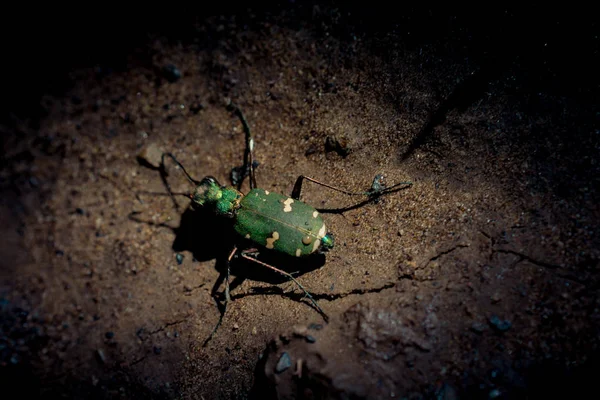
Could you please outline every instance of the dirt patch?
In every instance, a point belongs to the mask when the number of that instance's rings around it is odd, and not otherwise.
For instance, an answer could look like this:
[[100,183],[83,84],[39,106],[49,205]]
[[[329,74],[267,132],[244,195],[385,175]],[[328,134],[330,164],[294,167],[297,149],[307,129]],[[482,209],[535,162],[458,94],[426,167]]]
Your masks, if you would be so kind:
[[[583,78],[557,62],[557,52],[568,47],[561,31],[546,30],[516,46],[491,28],[511,22],[523,30],[525,18],[499,16],[489,27],[457,15],[415,12],[395,21],[346,9],[301,5],[182,21],[180,30],[151,35],[127,50],[115,69],[111,63],[79,66],[71,71],[68,91],[42,97],[43,117],[28,119],[21,109],[3,124],[2,201],[1,359],[5,383],[32,381],[25,389],[42,397],[145,398],[237,398],[275,396],[282,398],[437,398],[523,396],[557,392],[558,381],[582,387],[598,360],[598,162],[597,99]],[[234,240],[230,224],[200,210],[191,210],[185,196],[167,197],[165,181],[175,193],[190,191],[189,181],[172,163],[164,176],[156,166],[159,151],[171,151],[196,180],[208,175],[229,184],[232,169],[242,163],[244,143],[241,121],[224,106],[232,98],[245,113],[256,139],[257,180],[260,188],[289,195],[298,175],[306,175],[352,191],[368,191],[376,174],[383,174],[388,185],[409,180],[413,185],[359,207],[361,200],[306,183],[301,199],[320,210],[337,243],[324,260],[296,264],[281,258],[277,264],[294,272],[331,319],[327,324],[292,283],[241,259],[233,259],[232,300],[220,328],[206,347],[202,346],[220,316],[212,291],[223,291],[224,260]],[[546,42],[561,49],[545,53],[535,47]],[[489,39],[495,51],[482,51]],[[580,45],[590,38],[582,31]],[[434,25],[437,36],[424,27]]]

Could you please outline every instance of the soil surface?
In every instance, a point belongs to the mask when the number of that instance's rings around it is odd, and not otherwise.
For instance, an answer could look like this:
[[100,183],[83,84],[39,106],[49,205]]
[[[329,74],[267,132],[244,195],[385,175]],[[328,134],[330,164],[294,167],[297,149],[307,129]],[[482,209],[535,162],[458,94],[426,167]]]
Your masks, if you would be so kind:
[[[29,23],[48,33],[9,46],[20,61],[3,74],[8,86],[2,114],[0,319],[0,373],[3,386],[37,398],[125,398],[129,399],[304,398],[528,398],[565,393],[572,397],[593,386],[599,362],[600,297],[598,55],[597,23],[558,13],[519,15],[504,9],[473,17],[455,10],[407,10],[404,15],[389,11],[292,2],[283,6],[236,10],[210,9],[196,16],[138,18],[131,15],[106,23],[57,19]],[[336,244],[325,256],[302,260],[266,254],[268,263],[290,272],[314,297],[329,318],[322,317],[293,283],[258,264],[233,257],[230,302],[216,335],[203,347],[222,311],[226,258],[236,241],[230,221],[191,207],[188,197],[167,195],[167,185],[178,194],[193,189],[180,169],[169,160],[159,168],[160,152],[172,152],[195,180],[210,175],[229,185],[233,168],[242,164],[245,146],[242,123],[226,104],[233,100],[244,112],[254,136],[258,187],[289,195],[299,174],[354,192],[367,191],[379,173],[388,187],[400,182],[413,182],[370,203],[305,181],[301,199],[319,209]]]

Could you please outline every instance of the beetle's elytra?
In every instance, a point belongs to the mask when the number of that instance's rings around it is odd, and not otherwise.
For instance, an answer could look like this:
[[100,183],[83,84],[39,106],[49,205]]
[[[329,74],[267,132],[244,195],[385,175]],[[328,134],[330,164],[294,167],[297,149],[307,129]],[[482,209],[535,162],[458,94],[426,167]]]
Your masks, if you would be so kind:
[[211,208],[217,214],[234,218],[234,229],[241,237],[267,249],[277,251],[291,256],[300,257],[309,255],[317,252],[322,253],[332,248],[334,242],[331,234],[326,231],[326,226],[318,211],[310,205],[293,198],[258,188],[254,188],[245,196],[235,188],[221,186],[213,177],[206,177],[197,187],[192,197],[194,204]]
[[239,234],[267,248],[271,248],[288,255],[298,257],[305,256],[318,252],[322,253],[331,249],[334,244],[332,236],[327,230],[325,223],[318,211],[311,206],[298,200],[294,200],[290,197],[260,189],[253,189],[241,200],[234,228]]

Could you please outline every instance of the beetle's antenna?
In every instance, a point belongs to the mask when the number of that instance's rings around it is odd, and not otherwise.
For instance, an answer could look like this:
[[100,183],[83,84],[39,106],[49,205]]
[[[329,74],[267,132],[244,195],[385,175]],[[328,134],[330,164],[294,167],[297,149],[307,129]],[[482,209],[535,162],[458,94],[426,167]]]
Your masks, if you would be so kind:
[[189,174],[180,162],[176,159],[174,155],[170,153],[163,153],[161,157],[161,164],[164,168],[164,162],[165,156],[169,156],[182,170],[187,178],[190,182],[191,183],[196,186],[200,184],[200,181],[196,180],[189,175]]
[[[167,174],[165,166],[165,156],[170,157],[181,169],[184,173],[186,177],[192,185],[198,186],[200,183],[200,181],[196,180],[190,176],[181,163],[177,160],[173,154],[169,153],[163,153],[161,156],[161,166],[160,170],[161,178],[167,189],[169,195],[176,209],[179,210],[179,206],[173,195],[170,185],[166,178]],[[191,198],[191,195],[186,195],[186,197]]]

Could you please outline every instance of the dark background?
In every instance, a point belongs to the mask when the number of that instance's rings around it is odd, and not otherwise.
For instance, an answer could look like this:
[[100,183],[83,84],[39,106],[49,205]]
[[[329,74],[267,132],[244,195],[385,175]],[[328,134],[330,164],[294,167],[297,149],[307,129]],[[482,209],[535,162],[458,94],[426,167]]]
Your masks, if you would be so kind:
[[[576,144],[580,139],[577,127],[594,127],[581,143],[597,142],[599,115],[599,32],[596,14],[589,9],[542,8],[536,9],[493,7],[430,7],[396,4],[393,8],[376,3],[348,5],[336,2],[264,2],[252,7],[255,17],[241,29],[252,31],[265,22],[299,30],[307,28],[332,36],[344,43],[357,34],[372,41],[374,54],[385,60],[388,49],[385,44],[392,36],[410,51],[425,53],[425,59],[467,60],[472,67],[472,75],[456,82],[433,111],[413,143],[415,148],[430,141],[433,126],[442,123],[448,110],[465,110],[488,91],[488,83],[510,71],[512,83],[508,90],[517,97],[529,99],[522,105],[528,113],[543,115],[574,115],[568,122],[574,129],[564,129],[560,141]],[[5,14],[2,28],[3,56],[1,73],[2,85],[0,117],[3,149],[2,167],[7,169],[21,160],[22,153],[15,154],[9,147],[36,135],[39,124],[49,113],[41,102],[42,96],[63,97],[75,86],[73,72],[94,67],[99,76],[133,68],[137,65],[155,69],[146,49],[149,41],[156,37],[165,37],[169,43],[193,44],[210,52],[228,37],[211,24],[201,37],[193,27],[194,23],[217,15],[226,20],[247,15],[246,5],[237,7],[231,3],[198,5],[190,9],[178,4],[164,4],[154,10],[147,5],[137,10],[126,10],[101,4],[67,8],[44,10],[36,8]],[[582,366],[571,370],[558,363],[538,363],[526,369],[527,383],[519,394],[545,395],[568,394],[593,388],[598,355],[592,352]],[[44,375],[25,364],[10,366],[10,355],[2,359],[2,385],[7,394],[11,386],[17,391],[36,393],[38,387],[53,388],[54,382],[45,380]],[[24,317],[19,310],[4,311],[2,326],[5,337],[9,331],[26,338],[31,332],[21,332],[16,328]],[[19,178],[13,174],[2,176],[2,190],[6,193],[5,202],[18,201],[21,191]],[[565,168],[593,186],[598,181],[597,168],[585,164],[574,167],[569,164]],[[74,385],[50,389],[48,396],[72,393],[87,393],[88,388],[78,388]],[[475,384],[464,383],[464,394],[482,395]],[[596,149],[588,147],[579,150],[575,144],[572,154],[594,155]],[[597,260],[591,259],[587,265],[597,275]],[[561,193],[561,178],[557,173],[554,190]],[[587,293],[593,297],[599,286],[594,282]],[[544,165],[546,151],[539,154],[538,162]],[[148,389],[132,385],[133,390],[139,394]],[[10,280],[1,288],[10,292]],[[545,133],[537,132],[536,141]],[[324,11],[315,14],[315,6]]]

